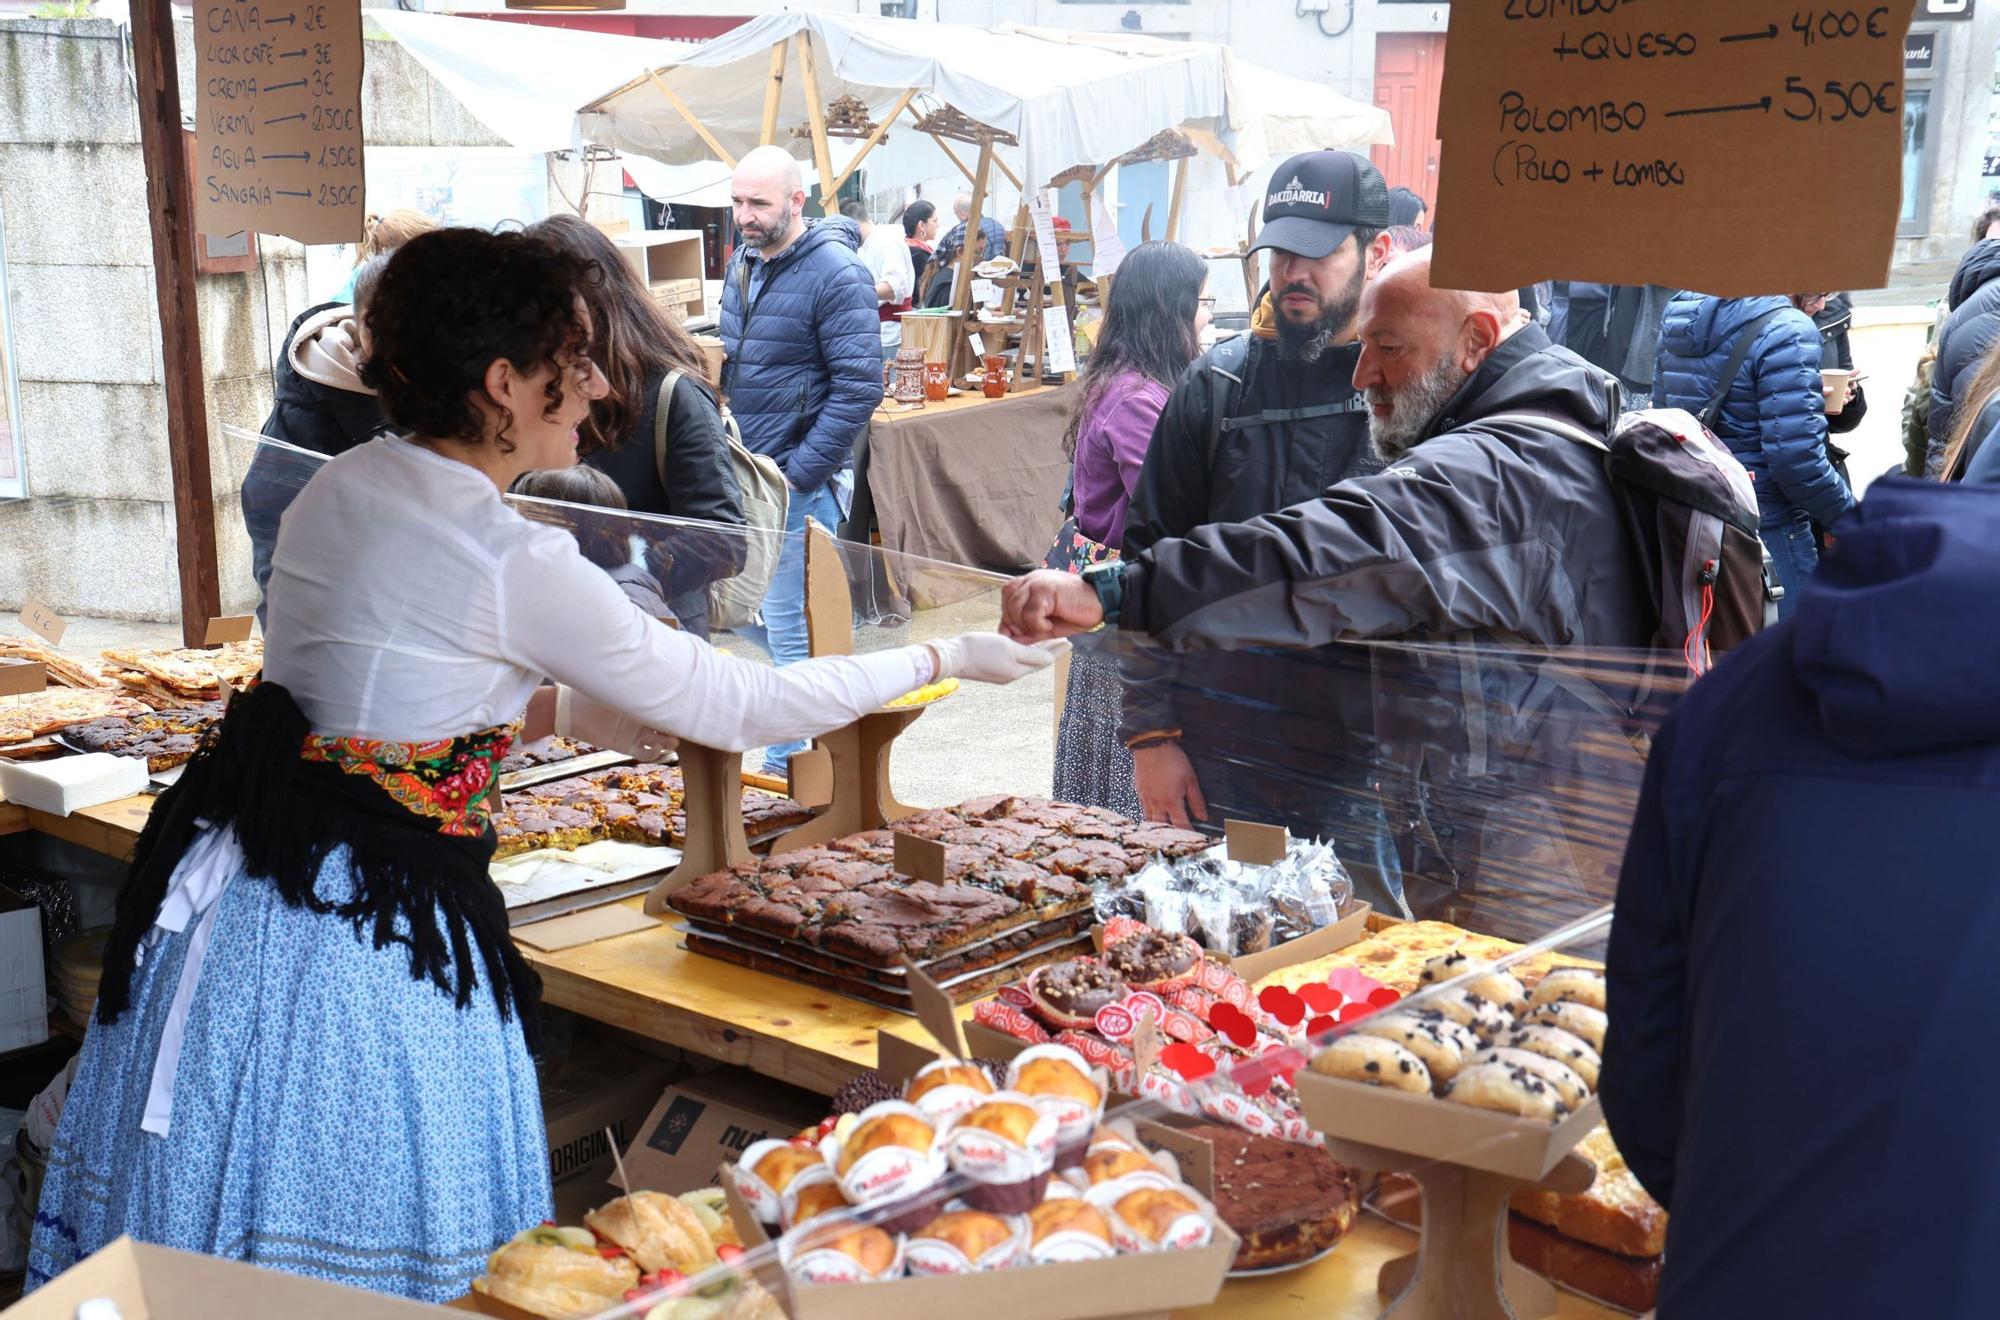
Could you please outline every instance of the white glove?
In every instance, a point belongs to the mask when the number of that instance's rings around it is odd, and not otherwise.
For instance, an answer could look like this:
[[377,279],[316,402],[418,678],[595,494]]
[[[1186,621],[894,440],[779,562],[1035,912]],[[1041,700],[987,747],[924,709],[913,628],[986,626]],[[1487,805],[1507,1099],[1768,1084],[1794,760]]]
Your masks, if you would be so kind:
[[938,679],[953,677],[994,684],[1007,684],[1048,667],[1069,644],[1065,641],[1045,642],[1033,645],[1023,645],[994,632],[973,632],[929,643],[939,661]]
[[679,745],[674,736],[651,728],[565,685],[557,685],[555,734],[576,739],[596,747],[621,752],[641,762],[657,762]]

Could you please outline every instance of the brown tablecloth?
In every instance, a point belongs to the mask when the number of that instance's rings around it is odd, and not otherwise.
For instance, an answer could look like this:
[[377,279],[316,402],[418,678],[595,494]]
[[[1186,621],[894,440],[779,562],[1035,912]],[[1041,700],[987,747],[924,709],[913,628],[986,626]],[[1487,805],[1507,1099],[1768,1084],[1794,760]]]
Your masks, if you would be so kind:
[[866,478],[883,547],[900,553],[1009,573],[1040,564],[1062,522],[1059,504],[1070,464],[1062,449],[1070,387],[1028,389],[993,401],[969,394],[901,415],[875,414],[868,436]]

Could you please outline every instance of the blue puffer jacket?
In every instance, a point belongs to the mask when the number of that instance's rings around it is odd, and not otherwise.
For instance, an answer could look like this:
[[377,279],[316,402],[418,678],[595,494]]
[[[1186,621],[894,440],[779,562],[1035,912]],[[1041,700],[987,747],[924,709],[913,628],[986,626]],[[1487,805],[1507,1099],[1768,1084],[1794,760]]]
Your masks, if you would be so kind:
[[777,258],[751,300],[749,247],[739,247],[727,269],[720,321],[726,356],[722,387],[749,449],[777,460],[794,490],[815,492],[850,462],[853,447],[883,396],[880,326],[873,280],[857,255],[860,233],[852,221],[837,217],[810,222],[801,237]]
[[1685,291],[1674,298],[1664,314],[1655,382],[1655,404],[1698,412],[1715,393],[1738,332],[1751,321],[1774,309],[1785,309],[1763,326],[1712,427],[1753,476],[1764,521],[1777,521],[1800,509],[1828,528],[1853,507],[1853,494],[1832,467],[1825,449],[1827,431],[1820,377],[1822,340],[1813,321],[1778,295],[1727,300]]

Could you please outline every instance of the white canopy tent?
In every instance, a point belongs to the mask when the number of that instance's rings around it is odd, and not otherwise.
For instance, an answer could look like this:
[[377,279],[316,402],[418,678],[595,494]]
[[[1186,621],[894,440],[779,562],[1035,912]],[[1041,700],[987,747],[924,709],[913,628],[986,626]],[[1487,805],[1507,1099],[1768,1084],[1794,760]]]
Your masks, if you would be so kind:
[[[922,94],[1015,141],[996,148],[1013,173],[1031,189],[1076,164],[1108,161],[1146,141],[1164,126],[1218,118],[1226,108],[1225,70],[1213,47],[1181,47],[1141,53],[1048,42],[1022,33],[885,18],[784,12],[766,15],[627,81],[579,111],[584,139],[679,165],[717,157],[732,160],[770,137],[769,126],[809,124],[834,100],[851,95],[866,104],[871,119],[885,126]],[[785,43],[801,42],[811,57],[793,76],[783,76]]]

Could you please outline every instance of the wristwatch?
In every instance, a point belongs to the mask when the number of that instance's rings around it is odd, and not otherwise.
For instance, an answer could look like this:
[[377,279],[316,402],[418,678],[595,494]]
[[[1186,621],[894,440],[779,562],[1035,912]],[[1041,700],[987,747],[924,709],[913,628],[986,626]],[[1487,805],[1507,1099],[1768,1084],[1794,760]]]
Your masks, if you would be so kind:
[[1083,570],[1081,577],[1096,593],[1103,616],[1103,627],[1118,628],[1122,612],[1124,563],[1114,560],[1091,565]]

